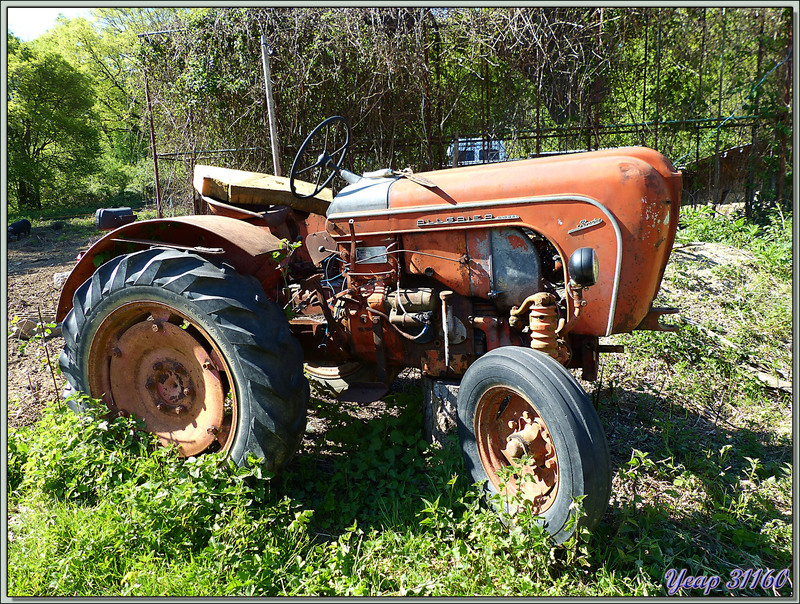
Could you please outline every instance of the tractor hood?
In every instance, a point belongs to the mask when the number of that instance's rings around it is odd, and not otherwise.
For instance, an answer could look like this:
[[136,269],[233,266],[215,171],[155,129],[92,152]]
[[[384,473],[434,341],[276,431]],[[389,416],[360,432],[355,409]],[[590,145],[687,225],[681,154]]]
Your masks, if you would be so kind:
[[402,235],[409,246],[408,238],[435,241],[434,234],[471,229],[515,227],[534,231],[548,239],[560,254],[564,267],[572,253],[583,247],[593,248],[599,261],[600,275],[598,283],[586,291],[587,304],[576,328],[577,333],[604,335],[633,330],[644,320],[658,291],[677,230],[681,189],[681,175],[661,153],[642,147],[623,148],[441,170],[417,174],[422,179],[394,178],[364,179],[343,189],[328,209],[328,232],[342,241],[349,235],[348,222],[352,218],[356,236]]

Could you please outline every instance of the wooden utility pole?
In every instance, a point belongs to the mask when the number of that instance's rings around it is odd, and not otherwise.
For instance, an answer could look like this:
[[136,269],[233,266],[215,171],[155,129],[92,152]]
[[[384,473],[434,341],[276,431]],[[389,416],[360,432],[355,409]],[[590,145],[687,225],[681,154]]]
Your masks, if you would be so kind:
[[161,193],[159,179],[158,156],[157,156],[153,116],[151,100],[147,75],[147,70],[145,65],[144,72],[144,77],[146,100],[148,109],[150,132],[151,146],[154,165],[154,172],[156,195],[156,200],[157,218],[163,218]]
[[260,39],[261,43],[262,62],[264,75],[267,106],[270,132],[271,150],[273,158],[274,176],[282,176],[278,142],[277,127],[275,115],[274,102],[272,92],[271,75],[269,61],[269,57],[270,51],[268,50],[265,36],[261,35]]

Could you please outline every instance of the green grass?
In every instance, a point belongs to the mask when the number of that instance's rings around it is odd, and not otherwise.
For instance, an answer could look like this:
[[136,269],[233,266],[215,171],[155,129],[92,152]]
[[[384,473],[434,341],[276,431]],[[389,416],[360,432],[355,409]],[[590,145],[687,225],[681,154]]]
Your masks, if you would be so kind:
[[[616,337],[628,354],[603,356],[600,379],[589,388],[610,442],[614,480],[608,512],[591,535],[583,531],[563,546],[553,547],[528,515],[503,525],[467,479],[455,437],[446,449],[431,448],[421,441],[421,392],[393,394],[383,416],[364,421],[348,406],[311,401],[313,412],[332,427],[270,481],[257,467],[234,468],[215,454],[183,460],[153,443],[133,418],[104,419],[96,407],[84,418],[51,404],[37,425],[9,431],[8,487],[9,497],[8,591],[11,596],[265,596],[352,595],[621,596],[668,595],[665,577],[671,568],[695,576],[719,576],[723,585],[744,568],[785,570],[793,564],[791,396],[764,386],[743,365],[778,351],[791,336],[791,315],[773,293],[775,284],[786,285],[784,260],[776,257],[721,276],[738,283],[734,293],[753,291],[748,295],[722,297],[733,305],[720,310],[720,297],[707,300],[708,329],[720,329],[715,316],[740,309],[745,321],[725,322],[726,334],[740,346],[734,350],[690,324],[676,334],[641,332]],[[682,232],[696,242],[698,231],[727,233],[728,226],[702,224],[723,218],[690,216]],[[732,591],[719,587],[709,595],[774,595],[773,590],[750,584]],[[693,268],[668,272],[666,284],[691,283]],[[676,595],[702,595],[704,590],[682,588]],[[682,303],[663,293],[661,303]],[[777,594],[792,595],[788,581]]]
[[777,210],[767,214],[758,222],[747,220],[744,216],[738,215],[727,217],[717,213],[709,206],[703,206],[696,208],[682,207],[677,242],[695,241],[719,242],[745,249],[754,254],[760,262],[761,268],[782,278],[790,279],[792,268],[792,218]]
[[[71,223],[75,220],[94,224],[94,215],[97,209],[103,208],[130,207],[140,220],[156,218],[155,201],[143,198],[140,194],[128,191],[101,202],[99,201],[88,202],[81,205],[57,206],[49,206],[38,209],[30,208],[19,209],[14,207],[8,207],[8,223],[24,218],[29,219],[34,227],[39,226],[47,226],[57,222]],[[183,215],[187,213],[188,209],[186,204],[178,204],[174,209],[175,215]],[[173,209],[169,207],[168,202],[163,203],[163,214],[166,218],[172,215]]]

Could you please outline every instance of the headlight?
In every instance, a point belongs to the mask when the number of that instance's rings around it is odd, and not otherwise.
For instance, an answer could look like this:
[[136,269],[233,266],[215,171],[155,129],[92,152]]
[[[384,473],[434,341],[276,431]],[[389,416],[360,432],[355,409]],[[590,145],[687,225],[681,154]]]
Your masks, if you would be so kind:
[[593,285],[597,282],[599,275],[599,263],[595,252],[591,247],[578,248],[570,257],[568,264],[568,273],[572,282],[581,287],[589,287]]

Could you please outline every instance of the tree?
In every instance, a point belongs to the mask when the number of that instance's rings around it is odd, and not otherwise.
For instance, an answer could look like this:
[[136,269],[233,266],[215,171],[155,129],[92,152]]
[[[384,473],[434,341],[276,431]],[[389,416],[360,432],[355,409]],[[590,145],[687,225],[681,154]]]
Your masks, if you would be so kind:
[[60,17],[56,26],[35,40],[34,47],[38,52],[57,52],[76,69],[91,79],[97,99],[94,109],[96,124],[100,131],[102,155],[99,162],[99,170],[93,180],[90,192],[101,197],[108,197],[125,191],[132,182],[136,163],[147,155],[147,140],[141,129],[142,115],[145,110],[141,82],[141,70],[133,55],[137,40],[135,33],[120,34],[101,29],[86,19],[68,19]]
[[99,135],[93,110],[96,95],[90,79],[75,69],[57,53],[39,53],[28,44],[9,43],[8,72],[8,170],[10,198],[15,197],[20,207],[41,209],[43,197],[47,199],[62,198],[79,187],[82,179],[96,172],[96,160],[100,154]]

